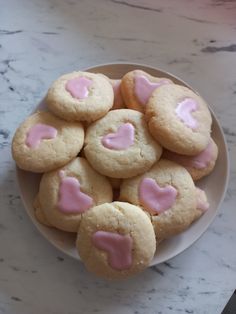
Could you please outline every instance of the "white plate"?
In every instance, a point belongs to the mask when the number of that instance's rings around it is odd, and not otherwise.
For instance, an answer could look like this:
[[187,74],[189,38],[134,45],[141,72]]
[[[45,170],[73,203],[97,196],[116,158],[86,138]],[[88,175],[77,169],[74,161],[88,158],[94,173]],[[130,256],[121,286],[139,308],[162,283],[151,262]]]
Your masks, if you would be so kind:
[[[159,246],[152,262],[151,265],[159,264],[177,255],[193,244],[205,231],[216,216],[217,210],[223,199],[227,187],[228,179],[228,154],[225,139],[221,127],[214,114],[211,109],[213,119],[212,134],[213,139],[217,143],[219,150],[219,154],[217,162],[213,172],[205,178],[199,181],[197,185],[206,191],[210,205],[209,210],[197,221],[191,225],[189,229],[179,235],[165,241]],[[27,172],[17,168],[17,175],[21,196],[26,210],[31,219],[42,235],[58,249],[66,254],[79,260],[80,259],[75,249],[75,235],[44,226],[37,222],[34,215],[34,210],[32,206],[34,198],[38,191],[40,179],[41,175]],[[140,69],[145,71],[154,76],[167,77],[181,85],[189,86],[184,82],[178,78],[161,70],[147,66],[136,64],[107,64],[90,68],[85,70],[86,71],[105,74],[111,78],[120,78],[126,73],[135,69]],[[44,109],[45,105],[42,101],[36,109]]]

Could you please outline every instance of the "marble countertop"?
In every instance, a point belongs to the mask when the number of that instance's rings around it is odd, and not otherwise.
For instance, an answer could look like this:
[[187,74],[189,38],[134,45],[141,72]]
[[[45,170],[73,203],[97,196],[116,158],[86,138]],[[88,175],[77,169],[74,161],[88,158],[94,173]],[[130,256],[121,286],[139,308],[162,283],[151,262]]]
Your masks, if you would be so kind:
[[[236,110],[236,2],[231,0],[180,1],[128,0],[9,0],[1,2],[0,22],[0,224],[0,313],[15,314],[47,313],[52,314],[98,313],[133,314],[144,313],[169,314],[176,313],[213,314],[220,313],[236,287],[236,212],[235,208],[236,194],[236,126],[235,122]],[[15,177],[15,166],[10,154],[10,143],[17,125],[29,114],[45,93],[49,84],[60,74],[97,64],[120,61],[128,61],[156,66],[173,73],[193,85],[212,106],[223,127],[228,144],[231,161],[230,182],[226,197],[215,220],[205,234],[191,248],[168,262],[149,269],[136,277],[124,282],[105,282],[87,273],[82,264],[62,254],[45,240],[31,223],[22,205]]]

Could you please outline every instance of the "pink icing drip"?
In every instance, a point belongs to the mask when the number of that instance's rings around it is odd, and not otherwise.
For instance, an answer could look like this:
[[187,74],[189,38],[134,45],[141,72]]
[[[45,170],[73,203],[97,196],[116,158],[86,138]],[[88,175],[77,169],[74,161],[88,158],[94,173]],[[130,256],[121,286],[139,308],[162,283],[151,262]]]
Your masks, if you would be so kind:
[[192,156],[180,155],[173,152],[167,151],[164,152],[164,157],[165,157],[170,160],[174,161],[180,164],[185,167],[190,167],[198,169],[203,169],[208,166],[213,157],[213,149],[212,141],[210,141],[206,149],[202,151],[202,152],[195,156]]
[[67,81],[65,88],[74,98],[81,99],[87,98],[89,94],[89,88],[92,84],[92,80],[81,76],[82,77],[77,77]]
[[44,124],[40,124],[40,123],[31,127],[27,133],[26,141],[26,145],[31,148],[37,148],[43,139],[52,139],[56,137],[57,135],[57,129],[54,128],[54,127]]
[[197,194],[197,209],[201,210],[202,212],[206,212],[209,208],[209,204],[206,199],[205,192],[199,188],[197,187],[196,186]]
[[141,182],[139,186],[139,199],[144,208],[152,214],[160,214],[172,207],[176,199],[177,194],[177,190],[172,186],[168,185],[164,187],[163,188],[158,185],[154,179],[148,178],[144,178]]
[[198,108],[198,104],[194,99],[190,98],[185,98],[184,100],[178,103],[176,108],[175,111],[177,115],[184,124],[189,127],[193,129],[196,129],[198,126],[198,121],[193,117],[191,113],[194,111],[196,111]]
[[144,105],[148,102],[149,98],[154,90],[159,87],[165,84],[169,84],[169,81],[165,80],[162,80],[158,82],[150,82],[146,76],[140,75],[136,75],[135,78],[135,93],[141,104]]
[[76,178],[72,177],[64,177],[64,171],[60,171],[58,175],[62,178],[61,179],[59,190],[59,194],[58,207],[61,212],[66,213],[73,214],[77,214],[82,213],[89,209],[93,204],[93,200],[91,197],[84,193],[80,191],[80,184],[78,180]]
[[130,268],[132,264],[132,251],[133,239],[128,235],[123,235],[116,233],[109,232],[103,231],[98,231],[93,234],[92,239],[94,246],[98,249],[106,251],[108,254],[108,263],[113,269],[120,270],[124,270]]
[[111,149],[117,150],[121,150],[129,148],[134,142],[134,137],[135,131],[134,126],[130,123],[126,123],[121,125],[115,133],[110,133],[103,137],[101,141],[104,147]]

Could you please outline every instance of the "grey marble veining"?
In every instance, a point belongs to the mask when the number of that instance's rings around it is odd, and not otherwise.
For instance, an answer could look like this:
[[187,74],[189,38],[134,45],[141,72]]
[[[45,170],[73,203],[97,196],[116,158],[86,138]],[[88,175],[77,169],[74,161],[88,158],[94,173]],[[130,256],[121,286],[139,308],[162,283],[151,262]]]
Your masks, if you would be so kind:
[[[0,228],[0,313],[15,314],[28,314],[35,313],[62,314],[88,313],[167,314],[178,313],[211,314],[220,313],[236,286],[236,255],[235,251],[236,235],[235,229],[236,215],[235,205],[236,197],[236,126],[235,122],[236,108],[236,2],[231,0],[182,1],[126,0],[20,0],[1,1],[0,22]],[[98,64],[117,61],[129,61],[160,67],[177,75],[191,84],[207,99],[222,124],[229,147],[231,163],[230,183],[225,200],[214,222],[203,236],[189,249],[166,263],[152,267],[140,275],[125,282],[105,282],[87,273],[82,264],[62,254],[46,242],[31,223],[24,210],[15,179],[15,166],[11,158],[10,147],[11,139],[18,124],[29,114],[44,95],[49,84],[60,74]]]

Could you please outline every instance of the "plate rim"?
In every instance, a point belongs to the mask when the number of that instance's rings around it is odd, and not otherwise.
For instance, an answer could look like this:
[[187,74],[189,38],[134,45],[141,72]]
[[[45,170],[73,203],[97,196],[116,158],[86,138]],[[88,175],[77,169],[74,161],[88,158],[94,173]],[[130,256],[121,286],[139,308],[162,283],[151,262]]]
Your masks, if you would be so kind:
[[[211,107],[212,106],[208,104],[211,113],[216,122],[223,140],[223,144],[225,153],[226,161],[225,168],[226,166],[224,189],[220,199],[212,215],[200,235],[197,235],[194,240],[190,244],[183,248],[172,254],[166,259],[160,260],[155,263],[155,255],[149,267],[160,264],[169,260],[177,256],[185,251],[189,248],[201,238],[209,227],[213,222],[222,204],[225,197],[229,182],[229,178],[230,174],[229,172],[230,168],[230,162],[228,148],[227,143],[223,129],[219,121]],[[22,187],[20,183],[20,171],[24,171],[15,164],[17,186],[18,186],[20,196],[25,210],[36,228],[39,232],[48,242],[66,255],[78,261],[82,261],[79,256],[75,256],[71,254],[65,249],[60,246],[56,241],[53,241],[50,236],[49,238],[43,230],[41,229],[48,228],[39,224],[33,216],[27,206]],[[96,68],[127,65],[138,68],[139,67],[146,68],[146,70],[157,71],[161,72],[179,81],[199,95],[200,95],[198,91],[188,84],[183,80],[177,76],[169,72],[162,69],[163,68],[156,67],[146,64],[126,62],[117,62],[113,63],[106,63],[98,64],[83,68],[79,71],[87,71],[87,72],[95,70]],[[44,96],[37,106],[32,110],[31,115],[43,100],[46,97]]]

